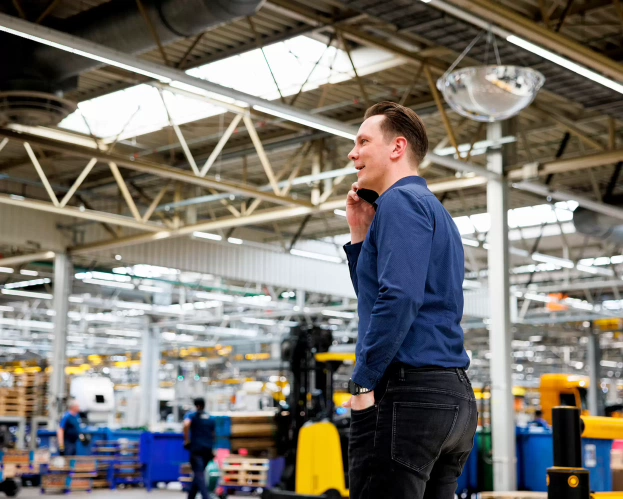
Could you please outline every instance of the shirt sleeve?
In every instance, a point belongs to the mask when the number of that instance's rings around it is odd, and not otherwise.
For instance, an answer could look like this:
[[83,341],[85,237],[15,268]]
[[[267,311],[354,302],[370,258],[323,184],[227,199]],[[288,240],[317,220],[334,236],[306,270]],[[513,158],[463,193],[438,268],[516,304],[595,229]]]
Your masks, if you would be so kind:
[[195,413],[193,412],[188,412],[184,417],[184,421],[192,421]]
[[348,243],[343,247],[347,257],[350,275],[353,286],[356,294],[358,294],[358,282],[356,270],[357,270],[357,263],[363,244],[363,242],[355,244]]
[[392,189],[386,195],[377,213],[376,233],[377,261],[379,292],[371,312],[369,327],[363,336],[361,349],[353,375],[354,382],[368,389],[374,389],[391,361],[395,357],[423,303],[434,229],[434,222],[422,200],[399,189]]

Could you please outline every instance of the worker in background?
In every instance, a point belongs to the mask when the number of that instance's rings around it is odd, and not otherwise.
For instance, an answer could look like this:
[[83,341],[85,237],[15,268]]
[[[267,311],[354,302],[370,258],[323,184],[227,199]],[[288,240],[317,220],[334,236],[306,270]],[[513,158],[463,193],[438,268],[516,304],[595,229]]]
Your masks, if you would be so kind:
[[213,458],[213,448],[215,428],[215,422],[205,410],[205,400],[202,398],[196,398],[193,402],[197,411],[187,414],[184,420],[184,431],[185,443],[184,448],[190,451],[190,462],[193,473],[193,482],[188,494],[188,499],[194,499],[199,491],[204,499],[209,499],[205,477],[205,469]]
[[346,212],[352,240],[345,246],[352,282],[358,297],[359,326],[356,349],[357,361],[349,386],[352,398],[344,405],[352,409],[349,445],[350,499],[376,498],[409,499],[454,499],[458,478],[472,449],[477,423],[477,408],[474,393],[466,373],[470,361],[464,347],[464,334],[460,324],[463,314],[464,253],[460,234],[453,219],[419,174],[419,169],[429,147],[424,124],[413,110],[392,102],[382,102],[368,108],[349,156],[358,172],[358,180],[347,195]]
[[80,407],[77,401],[74,400],[70,402],[68,410],[61,420],[57,433],[58,444],[59,448],[59,454],[67,456],[73,456],[77,455],[77,443],[80,437],[82,421],[79,415],[80,411]]
[[539,409],[535,411],[535,416],[534,420],[529,423],[530,426],[538,427],[546,429],[547,429],[551,428],[547,421],[543,418],[543,415],[542,410]]

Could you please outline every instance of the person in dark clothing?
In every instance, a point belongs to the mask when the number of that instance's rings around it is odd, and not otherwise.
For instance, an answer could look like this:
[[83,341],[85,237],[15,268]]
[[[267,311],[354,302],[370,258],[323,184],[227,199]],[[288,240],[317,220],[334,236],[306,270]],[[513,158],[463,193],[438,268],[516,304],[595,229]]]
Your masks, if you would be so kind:
[[344,405],[351,408],[351,430],[349,442],[349,478],[351,499],[391,498],[396,499],[453,499],[459,477],[472,448],[477,425],[477,409],[474,393],[465,371],[469,365],[461,322],[463,311],[464,254],[460,234],[451,216],[427,186],[418,169],[427,152],[428,141],[424,124],[413,110],[391,102],[380,102],[367,110],[349,157],[358,171],[358,179],[347,196],[346,212],[352,240],[344,247],[354,288],[357,294],[359,318],[356,365],[348,388],[353,397]]
[[205,477],[205,469],[213,458],[213,448],[215,427],[215,423],[205,411],[205,400],[202,398],[197,398],[193,401],[197,411],[185,415],[184,422],[185,449],[189,450],[190,454],[190,462],[194,477],[193,482],[188,494],[188,499],[194,499],[199,491],[204,499],[209,499]]
[[543,418],[543,415],[542,410],[539,409],[535,411],[535,416],[534,420],[529,423],[529,426],[538,427],[546,429],[549,429],[550,427],[549,423]]
[[57,433],[58,445],[60,454],[66,456],[73,456],[77,455],[77,443],[80,437],[82,423],[79,415],[80,409],[79,405],[76,401],[72,401],[67,412],[61,420]]

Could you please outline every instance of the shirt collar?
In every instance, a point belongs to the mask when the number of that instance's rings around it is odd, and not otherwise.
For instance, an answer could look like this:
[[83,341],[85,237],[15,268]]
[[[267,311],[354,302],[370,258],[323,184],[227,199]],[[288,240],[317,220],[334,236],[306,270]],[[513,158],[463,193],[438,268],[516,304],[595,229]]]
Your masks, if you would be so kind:
[[418,184],[427,187],[427,182],[423,177],[415,175],[411,175],[413,176],[408,176],[401,179],[396,182],[391,186],[389,188],[386,192],[392,189],[392,188],[410,184]]
[[[380,201],[385,194],[394,188],[406,185],[413,184],[417,184],[427,188],[427,183],[424,178],[416,175],[411,176],[404,177],[399,180],[393,184],[380,196],[378,201]],[[375,210],[377,207],[376,202],[375,204]]]

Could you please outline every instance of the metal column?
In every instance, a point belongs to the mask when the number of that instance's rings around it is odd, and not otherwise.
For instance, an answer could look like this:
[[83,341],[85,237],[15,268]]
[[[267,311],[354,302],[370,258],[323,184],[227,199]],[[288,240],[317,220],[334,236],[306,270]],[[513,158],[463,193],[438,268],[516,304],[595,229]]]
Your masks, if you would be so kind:
[[591,332],[588,337],[587,353],[588,367],[590,380],[590,384],[588,392],[588,407],[592,416],[604,416],[605,412],[600,395],[601,393],[600,365],[601,361],[601,353],[599,341],[599,334],[596,332]]
[[55,314],[54,321],[53,355],[51,364],[52,370],[50,382],[50,389],[48,399],[49,429],[55,429],[59,422],[67,398],[65,373],[66,361],[67,327],[67,318],[72,279],[72,266],[67,254],[57,253],[54,260],[54,292],[53,305]]
[[141,399],[140,408],[140,418],[139,425],[151,427],[157,423],[159,418],[158,415],[159,383],[158,373],[160,364],[160,328],[148,326],[143,333],[143,340],[141,354],[140,387],[140,395]]
[[[488,258],[489,274],[490,320],[489,343],[491,354],[490,366],[491,388],[491,413],[494,486],[495,491],[514,491],[517,487],[516,464],[514,406],[512,391],[512,368],[511,347],[512,335],[510,323],[509,254],[507,212],[508,208],[508,185],[504,175],[501,180],[489,180],[487,190],[487,202],[488,212],[491,218],[491,226],[488,236],[489,247]],[[488,153],[487,167],[490,171],[500,174],[504,174],[504,156],[501,148]],[[504,135],[503,122],[488,123],[487,140],[499,139]]]

